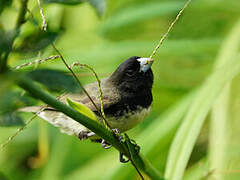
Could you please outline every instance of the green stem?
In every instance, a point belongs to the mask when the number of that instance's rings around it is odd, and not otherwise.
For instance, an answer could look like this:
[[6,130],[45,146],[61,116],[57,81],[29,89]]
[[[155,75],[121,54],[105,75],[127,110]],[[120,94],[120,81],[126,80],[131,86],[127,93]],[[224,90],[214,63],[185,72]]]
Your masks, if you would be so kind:
[[[41,100],[52,107],[65,114],[73,119],[77,121],[89,129],[108,142],[112,145],[118,150],[123,153],[129,158],[131,158],[131,156],[128,149],[126,144],[122,142],[121,142],[115,137],[113,133],[102,125],[90,119],[74,109],[59,101],[54,97],[48,94],[43,91],[37,86],[36,86],[32,80],[26,78],[22,78],[17,81],[18,85],[23,89],[29,93],[34,97]],[[147,175],[152,179],[162,179],[159,173],[142,155],[138,154],[136,154],[134,160],[133,160],[136,167]]]

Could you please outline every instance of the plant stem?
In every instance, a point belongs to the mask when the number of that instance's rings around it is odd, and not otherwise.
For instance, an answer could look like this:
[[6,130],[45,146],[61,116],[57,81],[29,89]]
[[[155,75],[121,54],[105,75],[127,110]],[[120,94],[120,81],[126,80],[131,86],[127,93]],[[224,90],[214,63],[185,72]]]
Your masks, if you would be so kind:
[[[108,142],[112,145],[119,151],[125,155],[129,158],[131,158],[131,156],[127,147],[126,143],[122,142],[119,141],[117,137],[115,137],[113,133],[102,125],[97,122],[90,119],[74,109],[59,101],[57,99],[41,90],[38,86],[36,86],[32,80],[26,78],[22,78],[17,81],[18,85],[23,89],[29,93],[34,97],[41,100],[52,107],[68,116],[77,121],[89,129]],[[139,154],[136,154],[135,158],[133,160],[136,167],[147,175],[152,179],[163,179],[160,175],[160,174],[144,157]]]

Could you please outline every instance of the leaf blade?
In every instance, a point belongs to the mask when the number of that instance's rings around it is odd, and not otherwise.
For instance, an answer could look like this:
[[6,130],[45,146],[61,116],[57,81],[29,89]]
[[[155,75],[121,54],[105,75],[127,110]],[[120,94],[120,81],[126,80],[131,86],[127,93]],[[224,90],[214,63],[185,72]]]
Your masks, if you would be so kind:
[[[226,58],[228,60],[221,64],[221,68],[217,68],[211,75],[199,90],[198,94],[185,118],[183,123],[179,129],[175,138],[172,144],[170,151],[166,170],[165,177],[171,179],[181,179],[182,177],[191,153],[195,142],[205,119],[210,109],[218,96],[226,85],[228,83],[239,73],[240,69],[240,64],[239,62],[240,56],[236,56],[238,57]],[[234,42],[239,40],[240,36],[240,20],[235,27],[233,31],[235,37],[235,41],[227,46],[223,43],[224,48],[226,48],[231,52],[232,46],[236,44]]]
[[94,111],[91,111],[88,107],[81,103],[74,101],[70,100],[72,99],[67,98],[67,101],[69,105],[70,106],[76,110],[83,114],[91,119],[96,121],[97,119],[96,115],[92,112]]

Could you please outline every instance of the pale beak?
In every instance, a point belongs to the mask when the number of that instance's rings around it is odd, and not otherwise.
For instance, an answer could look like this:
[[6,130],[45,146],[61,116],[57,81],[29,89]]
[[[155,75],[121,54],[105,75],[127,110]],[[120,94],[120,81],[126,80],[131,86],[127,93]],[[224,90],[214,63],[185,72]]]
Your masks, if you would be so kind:
[[139,58],[136,60],[140,62],[140,71],[143,72],[147,72],[150,68],[154,61],[153,59],[147,58]]

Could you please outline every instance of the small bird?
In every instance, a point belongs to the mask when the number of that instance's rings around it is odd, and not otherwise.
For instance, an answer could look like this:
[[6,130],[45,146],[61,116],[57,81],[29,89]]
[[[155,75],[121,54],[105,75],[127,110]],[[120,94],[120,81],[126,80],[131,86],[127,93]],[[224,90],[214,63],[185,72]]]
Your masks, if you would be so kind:
[[[110,77],[105,78],[101,80],[101,85],[103,96],[103,107],[107,122],[111,129],[116,129],[122,132],[124,132],[134,127],[141,122],[150,112],[153,99],[152,96],[153,74],[151,68],[153,61],[152,59],[133,56],[124,61],[113,73]],[[95,136],[96,135],[78,122],[51,107],[46,107],[43,111],[39,111],[43,108],[40,106],[33,106],[31,107],[26,107],[21,109],[20,111],[37,113],[38,116],[59,128],[64,132],[70,135],[75,135],[79,137],[80,140]],[[101,117],[96,108],[85,94],[81,93],[82,94],[67,94],[59,99],[65,103],[67,98],[83,104],[92,110],[97,116],[101,123]],[[101,107],[97,82],[94,82],[85,86],[86,91],[88,92],[91,98],[95,103],[99,110]],[[96,143],[98,142],[95,138]]]

